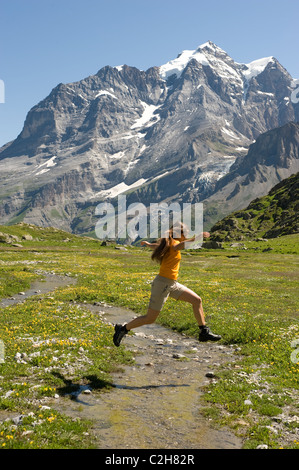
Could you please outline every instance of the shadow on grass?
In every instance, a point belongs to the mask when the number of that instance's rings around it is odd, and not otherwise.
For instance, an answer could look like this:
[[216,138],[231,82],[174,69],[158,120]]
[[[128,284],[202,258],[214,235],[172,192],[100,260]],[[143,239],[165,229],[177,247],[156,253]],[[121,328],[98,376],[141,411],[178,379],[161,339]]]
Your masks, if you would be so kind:
[[84,384],[79,384],[70,379],[65,378],[61,373],[57,372],[52,372],[52,375],[59,379],[65,384],[56,388],[57,393],[61,396],[69,395],[71,399],[76,400],[81,393],[86,390],[91,390],[91,389],[95,390],[108,389],[114,386],[111,382],[100,378],[95,375],[88,375],[82,377]]

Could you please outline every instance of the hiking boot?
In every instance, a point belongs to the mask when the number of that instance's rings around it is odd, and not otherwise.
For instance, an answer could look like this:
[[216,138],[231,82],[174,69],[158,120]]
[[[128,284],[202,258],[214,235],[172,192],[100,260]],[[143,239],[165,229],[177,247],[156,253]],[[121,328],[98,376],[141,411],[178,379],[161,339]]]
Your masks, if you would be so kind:
[[200,332],[199,335],[198,340],[203,342],[206,341],[218,341],[222,338],[221,337],[220,335],[213,334],[207,326],[203,326],[205,327],[200,328]]
[[128,332],[128,330],[124,326],[117,324],[115,326],[115,332],[113,337],[113,341],[114,345],[118,347],[120,344],[122,339]]

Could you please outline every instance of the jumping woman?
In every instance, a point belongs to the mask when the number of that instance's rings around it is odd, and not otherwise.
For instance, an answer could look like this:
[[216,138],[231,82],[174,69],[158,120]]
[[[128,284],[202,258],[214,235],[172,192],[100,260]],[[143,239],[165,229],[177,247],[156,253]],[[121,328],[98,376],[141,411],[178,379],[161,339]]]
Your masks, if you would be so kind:
[[[167,238],[161,238],[158,242],[150,243],[146,241],[142,241],[140,245],[150,247],[153,251],[151,258],[161,264],[159,273],[155,278],[152,284],[150,301],[146,315],[137,317],[124,325],[115,324],[115,332],[113,338],[114,346],[119,346],[122,339],[130,330],[144,325],[154,323],[160,312],[168,297],[187,302],[192,305],[194,315],[199,327],[199,341],[217,341],[221,339],[221,336],[213,334],[206,324],[202,304],[202,299],[193,291],[181,284],[177,282],[179,271],[181,256],[180,251],[185,248],[186,244],[203,238],[207,238],[211,235],[207,231],[198,236],[187,239],[184,235],[186,229],[181,223],[179,229],[170,228]],[[175,235],[179,235],[177,231],[181,232],[179,238],[174,238]]]

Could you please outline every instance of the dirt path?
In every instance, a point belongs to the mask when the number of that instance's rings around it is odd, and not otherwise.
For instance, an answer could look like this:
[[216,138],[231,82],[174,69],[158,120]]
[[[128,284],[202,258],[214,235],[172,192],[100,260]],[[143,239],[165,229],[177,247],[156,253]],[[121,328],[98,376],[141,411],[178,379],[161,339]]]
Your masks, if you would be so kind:
[[[232,359],[233,349],[213,343],[200,343],[194,339],[179,334],[155,324],[136,329],[133,335],[126,336],[122,342],[135,352],[135,365],[125,367],[123,372],[114,374],[112,378],[115,388],[108,393],[95,393],[90,389],[84,390],[73,400],[62,406],[63,411],[72,415],[93,420],[94,424],[93,430],[98,438],[99,448],[104,449],[239,449],[242,445],[241,441],[227,429],[215,429],[208,420],[200,416],[200,397],[204,386],[211,380],[217,380],[213,371],[221,363]],[[100,307],[84,304],[92,311],[105,311],[104,318],[111,323],[122,323],[132,318],[136,313],[126,309],[108,306]],[[211,375],[211,379],[205,375]]]
[[[96,437],[99,449],[240,449],[243,443],[230,431],[224,428],[218,429],[213,428],[212,423],[200,415],[201,406],[200,399],[204,387],[210,380],[217,380],[214,372],[218,365],[228,361],[233,361],[233,350],[217,343],[200,343],[194,339],[179,334],[155,324],[136,329],[133,335],[126,336],[122,343],[135,352],[135,366],[126,366],[122,372],[112,375],[114,388],[107,393],[100,393],[84,387],[74,400],[65,397],[55,400],[55,408],[73,417],[78,417],[92,420],[94,424],[92,430]],[[35,281],[29,291],[0,302],[1,307],[22,301],[27,297],[52,291],[58,287],[74,283],[73,279],[46,273],[44,281]],[[96,313],[102,312],[104,320],[113,324],[127,321],[134,317],[135,313],[129,310],[105,305],[84,304],[85,307]]]
[[22,302],[26,299],[33,296],[37,295],[41,295],[52,291],[59,287],[75,284],[77,280],[67,276],[59,275],[51,273],[41,273],[41,277],[43,277],[43,280],[36,280],[31,283],[31,287],[26,291],[15,294],[9,298],[0,300],[0,307],[5,307]]

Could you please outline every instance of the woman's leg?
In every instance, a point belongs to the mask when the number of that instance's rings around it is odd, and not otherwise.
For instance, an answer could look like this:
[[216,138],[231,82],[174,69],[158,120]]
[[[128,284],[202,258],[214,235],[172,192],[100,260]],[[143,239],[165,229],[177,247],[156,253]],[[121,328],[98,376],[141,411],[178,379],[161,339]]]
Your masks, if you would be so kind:
[[143,316],[140,316],[132,320],[127,324],[123,325],[117,324],[115,326],[115,332],[113,337],[113,341],[115,345],[115,346],[119,346],[123,337],[132,329],[135,328],[142,326],[142,325],[154,323],[160,312],[161,311],[154,310],[150,308],[148,308],[147,314]]
[[179,296],[178,300],[186,301],[192,304],[193,310],[194,315],[199,326],[200,332],[198,337],[199,341],[217,341],[221,339],[221,336],[213,333],[210,330],[206,325],[205,320],[202,303],[202,299],[194,292],[191,290],[186,288],[186,290]]
[[204,326],[205,324],[205,320],[202,303],[202,299],[194,292],[186,287],[186,290],[182,293],[178,299],[179,300],[188,302],[192,304],[193,310],[194,315],[199,326]]
[[154,323],[158,316],[160,312],[161,311],[153,310],[155,309],[148,308],[147,314],[143,316],[140,316],[132,320],[128,323],[125,326],[128,331],[135,328],[139,327],[143,325],[150,324]]

